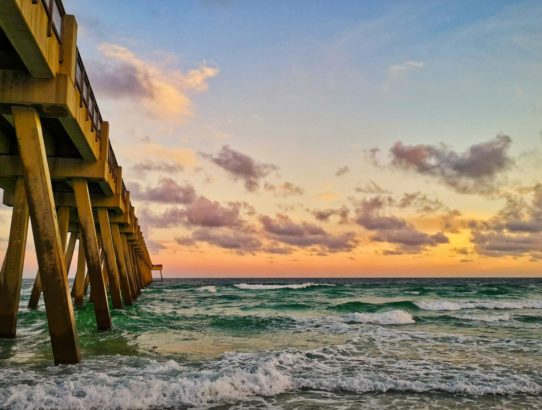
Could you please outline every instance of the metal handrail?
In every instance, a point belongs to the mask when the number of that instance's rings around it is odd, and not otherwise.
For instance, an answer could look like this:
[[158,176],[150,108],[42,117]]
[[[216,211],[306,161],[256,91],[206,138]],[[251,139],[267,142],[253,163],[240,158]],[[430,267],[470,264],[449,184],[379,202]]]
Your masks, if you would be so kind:
[[99,109],[86,71],[80,54],[77,48],[77,57],[75,79],[75,83],[80,92],[81,98],[80,105],[84,104],[87,109],[88,117],[92,123],[92,131],[96,131],[96,135],[98,139],[101,137],[102,121],[102,117]]
[[61,43],[62,28],[62,19],[65,14],[65,10],[63,4],[61,0],[42,0],[42,3],[48,16],[49,21],[48,28],[48,34],[49,36],[54,32],[59,42]]
[[113,179],[117,184],[117,175],[116,170],[119,168],[118,163],[112,147],[111,143],[109,143],[108,152],[108,163],[110,171],[111,175],[112,174]]
[[[91,131],[96,131],[96,139],[99,140],[101,136],[102,121],[102,117],[100,112],[81,57],[77,48],[77,58],[75,78],[75,83],[81,94],[81,100],[80,105],[84,104],[87,109],[88,117],[92,122],[92,126]],[[62,43],[63,18],[66,14],[65,9],[61,0],[40,0],[48,17],[48,34],[50,36],[54,32],[59,42]],[[33,4],[37,4],[39,0],[33,0]]]

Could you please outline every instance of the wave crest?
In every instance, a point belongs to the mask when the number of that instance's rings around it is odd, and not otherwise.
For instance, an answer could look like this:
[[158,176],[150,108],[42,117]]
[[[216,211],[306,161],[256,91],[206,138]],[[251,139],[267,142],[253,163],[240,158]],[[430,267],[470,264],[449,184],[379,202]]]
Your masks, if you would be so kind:
[[414,304],[419,308],[423,310],[438,311],[456,311],[466,309],[495,309],[499,310],[512,309],[542,309],[542,301],[538,300],[510,301],[490,301],[486,302],[482,301],[460,301],[438,300],[430,300],[426,301],[415,301]]
[[210,286],[204,286],[197,289],[198,291],[203,292],[216,293],[217,291],[217,287],[212,285]]
[[274,284],[248,284],[246,283],[234,284],[235,287],[244,290],[265,290],[288,289],[302,289],[310,287],[319,286],[334,286],[329,284],[323,284],[315,283],[307,282],[309,283],[293,284],[282,285]]
[[390,325],[397,324],[411,324],[415,323],[415,321],[410,313],[402,310],[395,310],[391,311],[375,313],[352,313],[344,316],[344,320],[348,322],[364,323],[373,324]]

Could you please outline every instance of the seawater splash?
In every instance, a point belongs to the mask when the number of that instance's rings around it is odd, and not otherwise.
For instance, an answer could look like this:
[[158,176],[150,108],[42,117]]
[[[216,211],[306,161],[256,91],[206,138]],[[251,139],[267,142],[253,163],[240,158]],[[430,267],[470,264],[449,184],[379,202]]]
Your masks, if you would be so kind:
[[542,335],[542,281],[394,280],[191,280],[167,280],[154,283],[141,297],[138,304],[113,313],[113,332],[96,332],[92,304],[75,311],[84,362],[76,366],[52,367],[44,308],[30,312],[25,308],[33,281],[24,282],[17,340],[0,340],[0,408],[15,409],[44,408],[148,409],[165,408],[272,408],[288,410],[303,408],[470,408],[542,408],[542,350],[540,346]]

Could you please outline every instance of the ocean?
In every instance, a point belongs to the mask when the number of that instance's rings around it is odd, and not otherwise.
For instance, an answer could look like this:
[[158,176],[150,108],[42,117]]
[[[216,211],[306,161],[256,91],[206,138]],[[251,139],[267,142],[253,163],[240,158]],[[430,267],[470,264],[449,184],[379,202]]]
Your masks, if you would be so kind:
[[38,311],[26,310],[32,282],[25,279],[16,340],[0,340],[0,409],[48,408],[143,409],[430,409],[434,408],[471,409],[489,408],[506,409],[542,408],[542,280],[350,279],[251,279],[203,280],[167,279],[145,289],[136,304],[121,311],[112,311],[114,330],[106,332],[96,332],[92,306],[88,304],[75,312],[84,362],[73,366],[54,366],[43,304]]

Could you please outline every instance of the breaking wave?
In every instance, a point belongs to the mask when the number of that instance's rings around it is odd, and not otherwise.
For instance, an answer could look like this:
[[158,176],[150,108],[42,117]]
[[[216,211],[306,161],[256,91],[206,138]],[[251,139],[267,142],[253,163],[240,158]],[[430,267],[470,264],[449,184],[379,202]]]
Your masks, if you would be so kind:
[[197,289],[198,291],[203,292],[216,293],[217,291],[217,287],[212,285],[210,286],[204,286]]
[[302,289],[310,287],[321,286],[334,286],[329,284],[314,283],[291,284],[280,285],[276,284],[248,284],[246,283],[234,284],[235,287],[240,289],[247,290],[265,290],[288,289]]
[[395,310],[391,311],[376,313],[352,313],[344,316],[344,321],[349,322],[375,324],[388,325],[411,324],[415,323],[415,321],[410,313],[402,310]]
[[[121,359],[122,363],[112,369],[100,361],[80,366],[49,368],[43,372],[31,370],[4,369],[1,374],[12,382],[9,388],[0,388],[0,407],[11,409],[33,409],[38,402],[41,408],[100,409],[137,409],[190,407],[241,402],[258,397],[274,396],[281,393],[310,389],[319,391],[364,393],[373,392],[444,392],[477,396],[490,395],[506,395],[519,393],[542,394],[542,386],[537,378],[490,368],[463,368],[438,362],[390,361],[367,356],[352,363],[351,353],[358,352],[355,340],[343,345],[326,347],[305,352],[283,352],[257,354],[245,353],[229,353],[203,370],[181,365],[173,360],[159,362],[149,359]],[[345,373],[344,368],[350,364],[350,371]]]
[[456,311],[466,309],[498,309],[502,310],[509,309],[542,309],[542,301],[538,300],[508,301],[459,301],[437,300],[430,301],[415,301],[414,303],[419,309],[434,311]]

